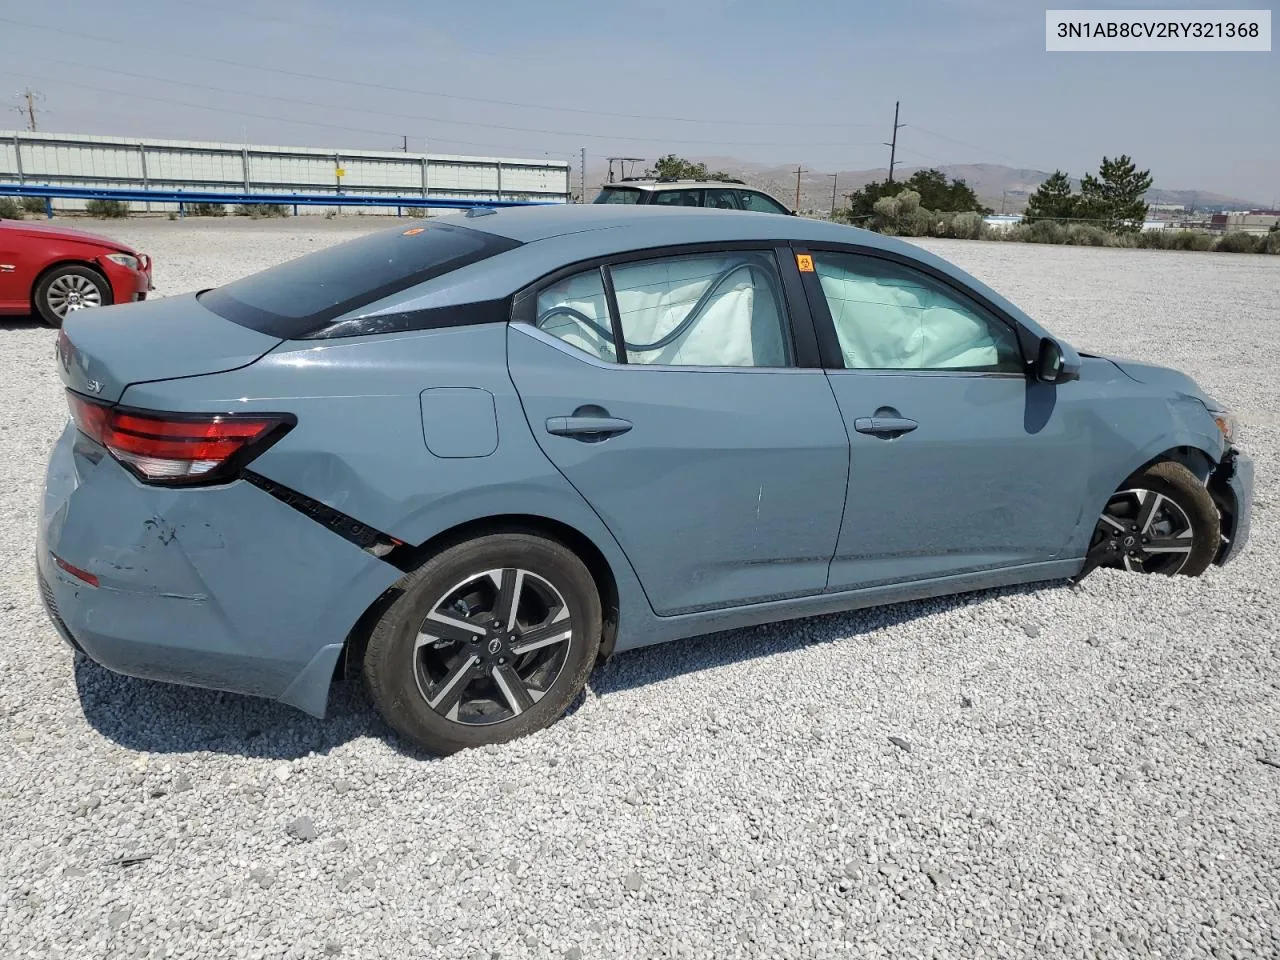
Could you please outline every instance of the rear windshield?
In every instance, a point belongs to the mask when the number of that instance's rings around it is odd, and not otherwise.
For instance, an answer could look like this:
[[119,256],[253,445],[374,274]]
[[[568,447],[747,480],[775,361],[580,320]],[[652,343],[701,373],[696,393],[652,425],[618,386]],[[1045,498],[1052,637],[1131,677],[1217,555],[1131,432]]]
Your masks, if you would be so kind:
[[435,223],[411,227],[398,226],[317,251],[203,293],[199,299],[203,306],[228,320],[272,336],[293,340],[315,334],[336,317],[428,280],[519,246],[516,241],[450,224]]
[[600,203],[635,204],[641,202],[642,191],[634,188],[608,187],[603,189],[593,202]]

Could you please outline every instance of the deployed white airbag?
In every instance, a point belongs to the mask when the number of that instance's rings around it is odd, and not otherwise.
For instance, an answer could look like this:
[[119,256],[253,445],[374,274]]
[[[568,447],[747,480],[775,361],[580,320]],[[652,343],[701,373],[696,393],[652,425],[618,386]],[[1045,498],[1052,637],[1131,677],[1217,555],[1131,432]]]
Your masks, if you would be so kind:
[[[870,259],[818,254],[815,258],[817,272],[832,315],[847,369],[991,369],[1015,363],[1019,355],[1013,331],[997,321],[983,317],[922,276]],[[857,270],[846,267],[841,261],[848,260]]]
[[[629,363],[713,366],[786,366],[789,357],[777,297],[770,280],[777,275],[772,255],[742,252],[645,261],[615,265],[611,271]],[[610,321],[598,271],[587,272],[553,285],[538,296],[538,327],[602,359],[614,360]]]

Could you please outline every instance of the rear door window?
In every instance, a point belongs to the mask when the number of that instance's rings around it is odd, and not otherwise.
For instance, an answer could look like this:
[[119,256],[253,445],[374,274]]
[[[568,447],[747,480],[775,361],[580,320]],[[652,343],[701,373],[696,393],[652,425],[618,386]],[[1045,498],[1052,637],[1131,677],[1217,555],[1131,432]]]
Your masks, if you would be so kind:
[[642,200],[642,192],[634,188],[616,188],[610,187],[602,190],[593,202],[599,204],[639,204]]
[[200,295],[199,302],[220,317],[269,335],[291,340],[315,334],[335,318],[400,291],[519,246],[517,241],[451,224],[433,223],[421,226],[392,228],[330,247],[278,265]]
[[740,190],[740,195],[743,209],[751,211],[784,214],[790,214],[789,210],[768,196],[749,190]]
[[736,210],[741,209],[738,199],[738,191],[731,189],[707,189],[705,192],[704,207]]
[[697,189],[688,190],[659,190],[654,192],[652,203],[662,205],[691,206],[701,206],[702,191]]

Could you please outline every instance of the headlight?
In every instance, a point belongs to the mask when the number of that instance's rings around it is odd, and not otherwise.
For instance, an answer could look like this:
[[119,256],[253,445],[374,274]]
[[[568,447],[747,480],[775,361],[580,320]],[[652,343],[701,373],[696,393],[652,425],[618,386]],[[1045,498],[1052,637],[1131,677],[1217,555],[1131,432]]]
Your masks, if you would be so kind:
[[106,255],[106,259],[127,268],[136,270],[138,267],[138,259],[132,255],[121,253],[115,253]]

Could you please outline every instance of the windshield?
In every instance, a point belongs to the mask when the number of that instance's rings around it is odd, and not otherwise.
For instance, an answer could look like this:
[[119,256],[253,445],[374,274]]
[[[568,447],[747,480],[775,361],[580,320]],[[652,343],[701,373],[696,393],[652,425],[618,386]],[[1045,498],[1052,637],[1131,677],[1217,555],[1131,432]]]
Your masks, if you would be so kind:
[[399,226],[327,248],[265,270],[200,295],[200,304],[226,319],[274,337],[294,339],[313,334],[334,318],[410,287],[520,245],[516,241],[449,224],[436,223],[411,227]]
[[598,203],[634,204],[640,203],[642,191],[634,188],[620,187],[605,187],[593,202]]

